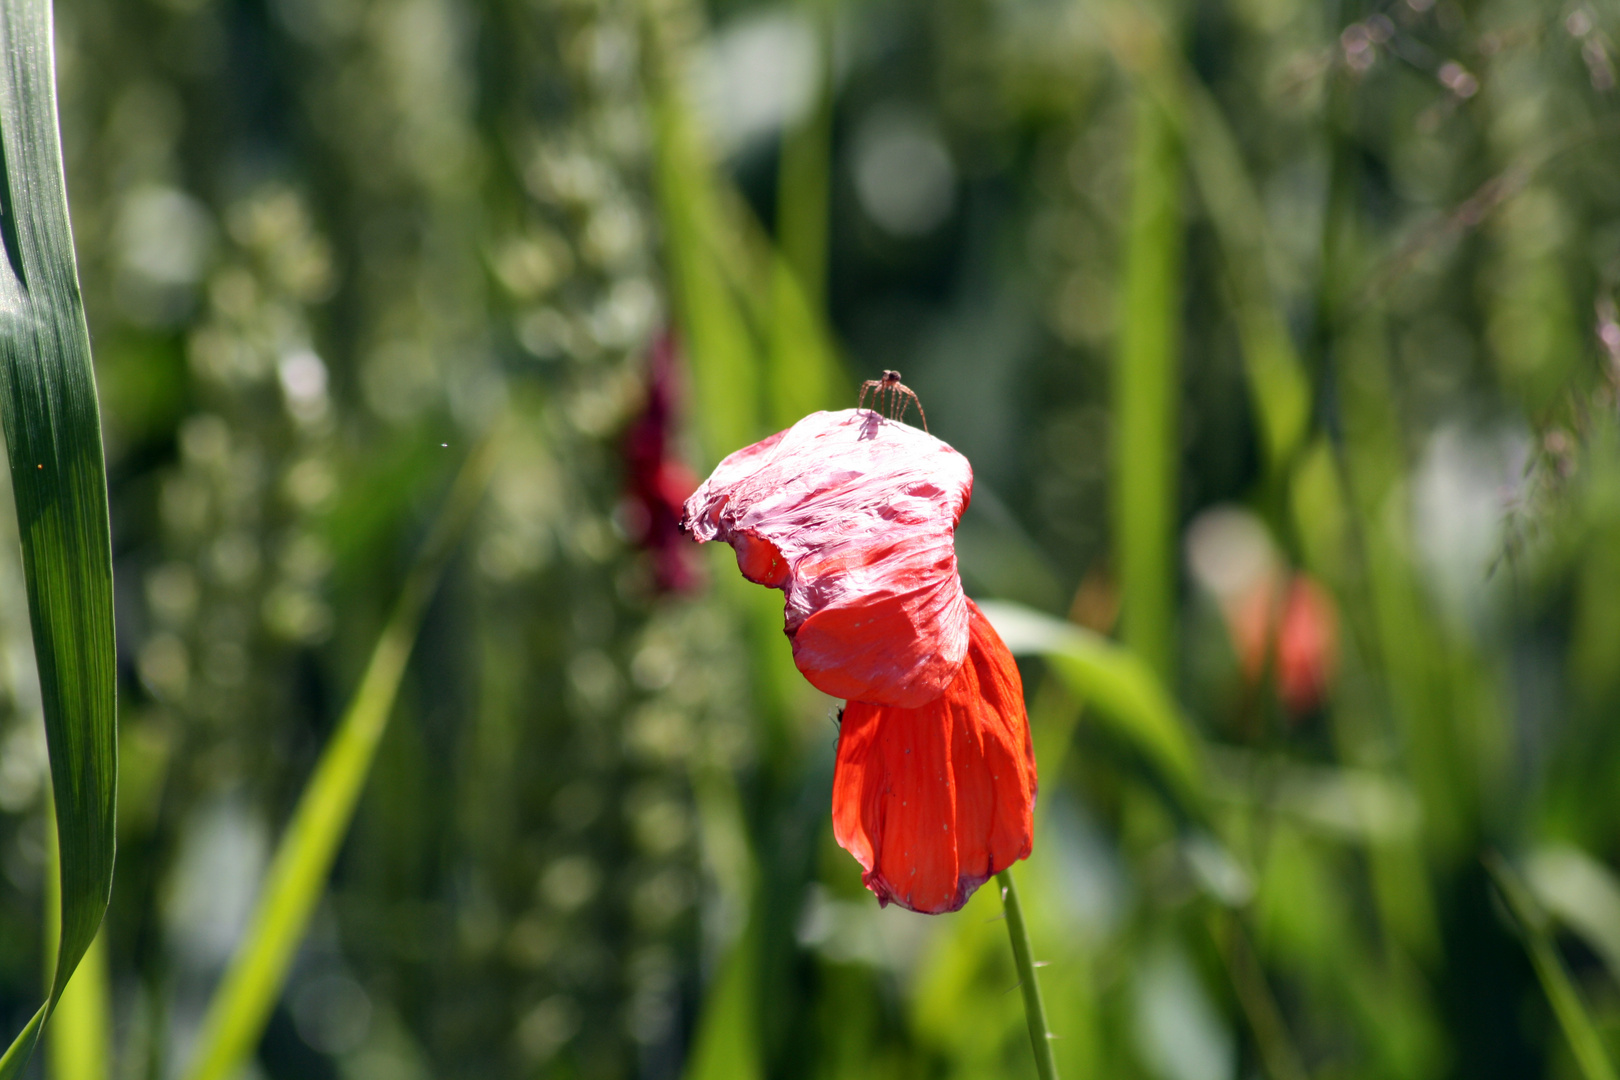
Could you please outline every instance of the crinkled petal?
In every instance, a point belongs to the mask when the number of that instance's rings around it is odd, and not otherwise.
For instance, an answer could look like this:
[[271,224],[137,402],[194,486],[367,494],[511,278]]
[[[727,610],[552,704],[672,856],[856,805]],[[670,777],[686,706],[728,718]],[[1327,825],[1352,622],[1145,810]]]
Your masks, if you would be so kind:
[[833,790],[833,821],[836,840],[865,868],[864,881],[883,904],[892,902],[921,913],[939,913],[959,909],[982,882],[1030,853],[1037,779],[1020,678],[1010,652],[975,605],[969,600],[971,643],[958,675],[941,697],[915,710],[850,702],[842,718]]
[[913,709],[939,696],[955,677],[968,648],[968,617],[953,546],[954,530],[969,501],[973,475],[966,459],[939,439],[865,409],[814,413],[785,431],[728,456],[685,504],[685,524],[696,540],[722,540],[734,546],[742,573],[753,581],[786,591],[785,633],[792,640],[796,665],[811,683],[832,696]]

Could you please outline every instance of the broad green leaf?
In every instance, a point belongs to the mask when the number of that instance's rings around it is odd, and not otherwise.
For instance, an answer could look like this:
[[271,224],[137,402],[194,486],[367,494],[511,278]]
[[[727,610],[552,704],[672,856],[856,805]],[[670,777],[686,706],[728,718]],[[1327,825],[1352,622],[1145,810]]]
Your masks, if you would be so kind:
[[1159,679],[1140,656],[1096,633],[1016,604],[985,600],[978,604],[1014,655],[1039,655],[1045,659],[1073,696],[1094,707],[1115,732],[1135,746],[1178,794],[1198,802],[1203,797],[1200,741]]
[[47,1000],[0,1060],[0,1079],[19,1076],[48,1017],[96,933],[107,905],[113,869],[116,772],[116,689],[110,532],[99,411],[69,221],[57,125],[51,9],[47,0],[0,0],[0,142],[5,180],[0,189],[0,232],[6,258],[0,262],[0,415],[5,427],[49,751],[57,838],[57,943]]
[[457,477],[442,511],[408,575],[355,694],[316,765],[276,851],[248,927],[210,1004],[186,1075],[192,1080],[222,1080],[233,1075],[255,1048],[279,996],[292,961],[320,897],[339,846],[348,828],[379,742],[385,730],[425,611],[445,566],[483,496],[497,459],[498,435],[490,435],[472,452]]

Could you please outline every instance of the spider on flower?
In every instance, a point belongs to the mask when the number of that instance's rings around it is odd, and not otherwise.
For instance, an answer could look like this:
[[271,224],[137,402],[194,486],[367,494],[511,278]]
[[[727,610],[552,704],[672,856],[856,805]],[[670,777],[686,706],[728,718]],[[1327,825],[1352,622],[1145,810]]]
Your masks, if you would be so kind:
[[865,408],[865,401],[869,392],[874,397],[874,410],[891,420],[901,421],[911,406],[915,405],[921,419],[924,432],[928,430],[925,413],[915,392],[903,384],[900,372],[893,370],[885,370],[880,379],[867,380],[862,384],[858,398],[857,408]]

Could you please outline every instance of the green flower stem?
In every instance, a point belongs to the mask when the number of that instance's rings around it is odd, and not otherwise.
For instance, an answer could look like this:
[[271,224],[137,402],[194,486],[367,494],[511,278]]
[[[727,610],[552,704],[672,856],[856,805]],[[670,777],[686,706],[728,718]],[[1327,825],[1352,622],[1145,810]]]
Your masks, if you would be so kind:
[[1003,870],[996,877],[1001,887],[1007,924],[1021,989],[1037,1072],[1041,1080],[1057,1080],[1058,1075],[1052,1051],[1050,1034],[1036,973],[1036,965],[1032,959],[1028,933],[1016,887],[1009,870]]

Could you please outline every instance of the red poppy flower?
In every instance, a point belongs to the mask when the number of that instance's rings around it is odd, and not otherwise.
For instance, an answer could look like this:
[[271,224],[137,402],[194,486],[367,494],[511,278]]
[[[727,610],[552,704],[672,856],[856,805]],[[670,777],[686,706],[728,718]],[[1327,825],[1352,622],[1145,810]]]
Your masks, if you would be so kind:
[[719,539],[732,545],[745,578],[786,592],[785,628],[798,668],[815,687],[851,702],[843,715],[834,785],[834,835],[865,867],[865,882],[880,900],[931,913],[958,909],[983,880],[1030,853],[1036,778],[1019,674],[1008,650],[962,590],[953,547],[954,530],[969,500],[973,474],[965,458],[933,436],[865,410],[814,413],[791,428],[728,456],[686,503],[684,525],[700,541]]
[[842,718],[833,792],[834,837],[864,866],[863,881],[883,903],[892,901],[917,912],[956,911],[988,877],[1030,854],[1036,773],[1018,671],[1009,650],[970,599],[970,643],[967,657],[950,686],[937,699],[915,710],[851,701]]

